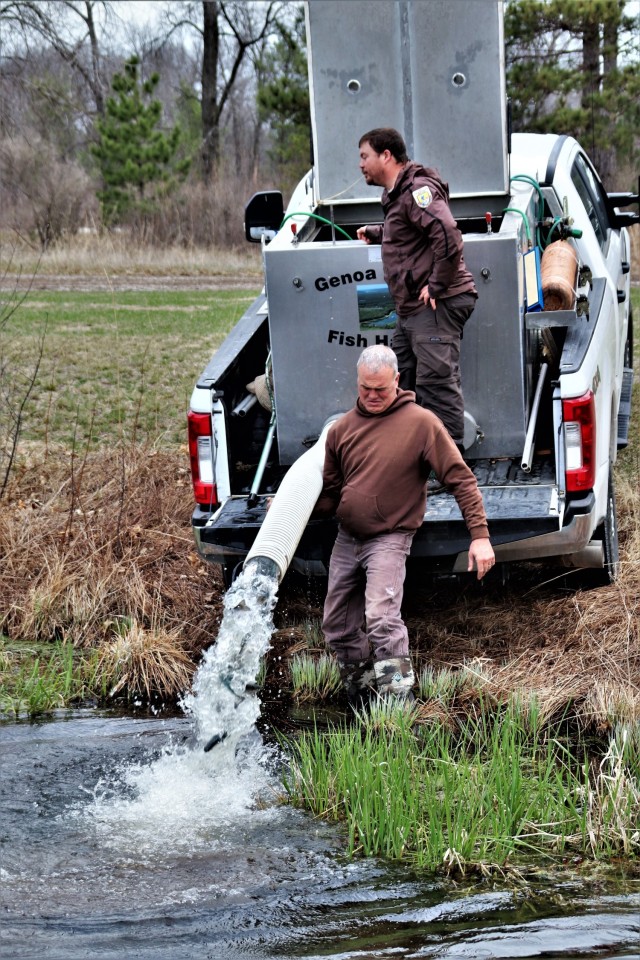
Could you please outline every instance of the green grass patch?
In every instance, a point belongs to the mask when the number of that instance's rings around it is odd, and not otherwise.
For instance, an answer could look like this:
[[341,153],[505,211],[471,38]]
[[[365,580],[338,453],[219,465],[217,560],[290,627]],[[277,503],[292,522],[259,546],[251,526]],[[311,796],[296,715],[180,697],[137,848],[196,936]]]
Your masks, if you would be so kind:
[[195,381],[216,349],[256,296],[258,291],[168,291],[82,292],[31,291],[7,323],[5,340],[9,354],[20,359],[22,367],[34,356],[39,338],[43,338],[43,356],[35,387],[24,412],[22,444],[48,447],[53,444],[78,445],[161,440],[164,446],[186,442],[186,413]]
[[457,670],[453,671],[447,668],[438,668],[428,665],[422,669],[418,677],[418,697],[424,701],[437,701],[450,707],[456,695],[465,685],[467,678],[465,673]]
[[315,702],[329,700],[335,698],[341,688],[341,679],[338,666],[334,657],[325,653],[316,658],[308,654],[301,654],[293,656],[289,663],[289,667],[292,684],[292,697],[299,702],[310,701]]
[[301,733],[299,739],[286,741],[292,764],[282,778],[288,801],[326,819],[344,824],[348,854],[404,859],[421,868],[459,872],[527,862],[542,856],[556,859],[570,852],[595,859],[640,853],[640,775],[638,726],[618,729],[597,761],[589,760],[583,743],[572,738],[570,746],[560,728],[543,727],[534,703],[524,706],[516,699],[500,712],[483,707],[458,725],[433,723],[416,726],[414,714],[383,701],[367,715],[357,715],[352,725]]
[[96,692],[98,654],[96,650],[78,651],[69,643],[43,644],[38,645],[12,642],[2,636],[0,640],[0,714],[16,717],[23,715],[34,716],[53,710],[81,704],[93,698]]

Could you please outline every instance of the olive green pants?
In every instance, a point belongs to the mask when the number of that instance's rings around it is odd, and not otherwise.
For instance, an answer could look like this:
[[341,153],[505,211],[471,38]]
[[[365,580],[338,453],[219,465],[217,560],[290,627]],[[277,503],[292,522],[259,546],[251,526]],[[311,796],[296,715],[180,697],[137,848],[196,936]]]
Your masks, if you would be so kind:
[[474,309],[476,298],[471,292],[436,301],[436,311],[429,306],[418,313],[406,318],[398,318],[392,341],[392,347],[398,359],[401,388],[415,391],[418,404],[436,414],[444,424],[455,443],[461,445],[464,438],[464,402],[460,373],[460,342],[464,325]]

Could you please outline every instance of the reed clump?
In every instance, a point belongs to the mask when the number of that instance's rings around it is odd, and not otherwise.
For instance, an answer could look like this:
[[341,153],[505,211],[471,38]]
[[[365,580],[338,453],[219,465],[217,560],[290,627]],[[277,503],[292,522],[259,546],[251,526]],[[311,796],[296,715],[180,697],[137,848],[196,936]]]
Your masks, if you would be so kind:
[[298,703],[324,701],[335,699],[341,687],[341,678],[335,659],[325,652],[316,658],[305,654],[298,654],[292,657],[289,663],[293,699]]
[[141,696],[148,702],[156,699],[176,701],[189,686],[194,670],[193,660],[185,649],[185,640],[180,630],[167,631],[161,627],[146,628],[135,621],[123,622],[115,637],[101,646],[97,669],[102,678],[102,682],[108,684],[108,696],[113,697],[125,689],[130,697]]
[[292,761],[282,780],[287,800],[324,818],[344,825],[348,854],[407,860],[418,867],[463,874],[528,863],[540,857],[555,861],[572,854],[598,861],[619,854],[635,857],[640,851],[640,766],[638,762],[638,725],[621,727],[612,735],[596,760],[573,735],[569,740],[566,725],[546,725],[535,700],[526,704],[514,697],[500,711],[483,703],[453,726],[434,720],[416,726],[416,712],[385,703],[369,714],[357,713],[351,725],[302,733],[298,739],[285,742]]

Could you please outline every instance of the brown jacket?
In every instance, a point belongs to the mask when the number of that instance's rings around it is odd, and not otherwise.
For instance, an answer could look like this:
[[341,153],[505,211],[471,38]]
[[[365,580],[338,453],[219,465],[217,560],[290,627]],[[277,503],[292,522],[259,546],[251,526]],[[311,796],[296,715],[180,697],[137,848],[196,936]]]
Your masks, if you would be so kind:
[[381,199],[385,218],[384,225],[366,225],[366,235],[374,243],[381,243],[384,275],[400,317],[408,317],[424,309],[424,303],[418,299],[419,290],[428,283],[431,296],[437,300],[463,293],[476,292],[474,281],[464,262],[462,236],[449,207],[449,186],[441,180],[437,171],[409,161],[399,175],[391,191],[384,190]]
[[415,403],[415,396],[412,391],[399,390],[396,400],[381,414],[370,414],[358,404],[331,426],[326,441],[323,489],[315,509],[316,515],[335,513],[344,528],[357,537],[363,539],[398,530],[415,531],[423,523],[426,501],[426,481],[432,468],[455,496],[472,539],[489,536],[482,498],[474,476],[463,460],[445,428],[435,415]]

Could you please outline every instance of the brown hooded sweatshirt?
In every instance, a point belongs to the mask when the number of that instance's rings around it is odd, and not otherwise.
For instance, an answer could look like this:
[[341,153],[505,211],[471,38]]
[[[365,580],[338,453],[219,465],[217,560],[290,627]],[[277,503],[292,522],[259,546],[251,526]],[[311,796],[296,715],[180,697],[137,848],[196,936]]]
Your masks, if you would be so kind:
[[399,315],[406,318],[424,309],[424,304],[418,297],[420,289],[428,284],[431,296],[438,300],[464,293],[476,293],[473,277],[464,263],[462,235],[449,207],[449,188],[435,169],[407,162],[390,191],[384,190],[381,199],[384,215],[384,225],[367,225],[366,234],[372,243],[381,243],[384,274]]
[[482,499],[475,477],[462,458],[441,421],[428,410],[416,405],[414,392],[399,390],[395,401],[382,413],[372,414],[363,409],[359,403],[335,422],[328,433],[325,454],[323,490],[316,506],[315,515],[335,514],[344,528],[357,538],[364,539],[399,530],[414,531],[422,525],[426,503],[426,481],[432,469],[455,497],[465,520],[471,539],[488,537],[488,527]]

